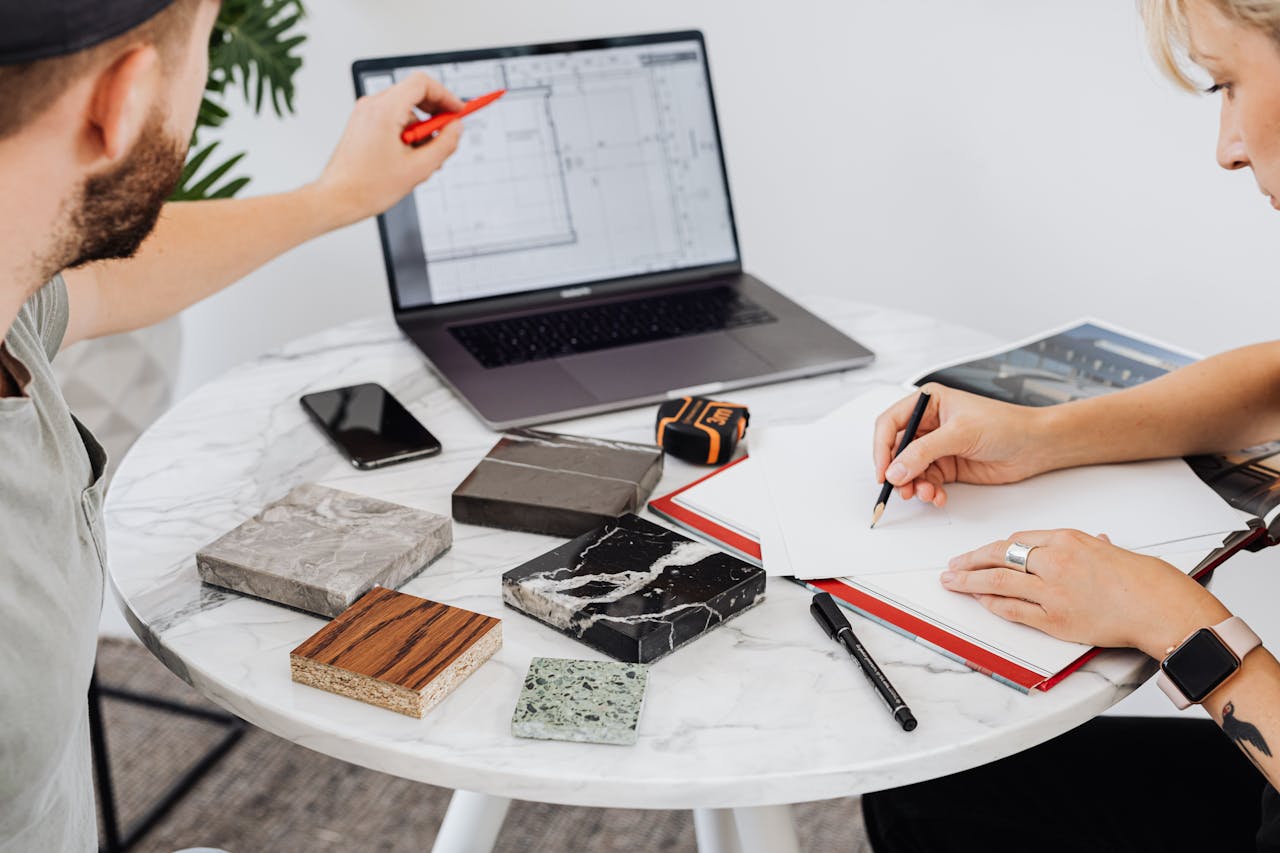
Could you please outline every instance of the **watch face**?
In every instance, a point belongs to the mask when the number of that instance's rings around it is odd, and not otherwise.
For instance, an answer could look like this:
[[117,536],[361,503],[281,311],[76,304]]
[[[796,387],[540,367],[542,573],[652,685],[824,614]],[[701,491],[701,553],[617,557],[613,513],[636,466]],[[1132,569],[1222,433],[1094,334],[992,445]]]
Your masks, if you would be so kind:
[[1204,628],[1194,634],[1164,660],[1162,668],[1168,677],[1192,703],[1200,702],[1239,667],[1239,661],[1211,630]]

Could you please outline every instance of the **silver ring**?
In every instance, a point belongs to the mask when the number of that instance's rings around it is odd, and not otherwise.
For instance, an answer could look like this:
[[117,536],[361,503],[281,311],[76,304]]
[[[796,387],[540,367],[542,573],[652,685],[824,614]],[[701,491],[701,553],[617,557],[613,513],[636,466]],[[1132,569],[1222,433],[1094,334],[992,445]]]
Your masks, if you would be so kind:
[[1032,550],[1040,546],[1029,545],[1015,541],[1008,546],[1005,553],[1005,562],[1020,569],[1025,572],[1029,571],[1027,567],[1027,560]]

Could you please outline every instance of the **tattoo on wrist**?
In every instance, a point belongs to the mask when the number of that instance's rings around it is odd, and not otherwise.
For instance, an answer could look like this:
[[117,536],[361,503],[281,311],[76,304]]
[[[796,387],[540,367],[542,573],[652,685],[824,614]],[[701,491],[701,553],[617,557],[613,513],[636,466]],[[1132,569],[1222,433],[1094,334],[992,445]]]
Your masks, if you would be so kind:
[[1255,752],[1266,757],[1271,757],[1272,753],[1261,731],[1253,724],[1243,720],[1236,716],[1234,702],[1228,701],[1222,709],[1222,730],[1246,755],[1261,771],[1260,762]]

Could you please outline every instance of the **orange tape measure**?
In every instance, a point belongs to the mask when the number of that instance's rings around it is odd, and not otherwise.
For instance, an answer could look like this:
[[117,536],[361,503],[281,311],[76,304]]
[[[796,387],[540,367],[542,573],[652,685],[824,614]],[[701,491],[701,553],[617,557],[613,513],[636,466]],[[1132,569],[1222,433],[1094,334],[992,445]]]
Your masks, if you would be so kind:
[[722,464],[731,458],[739,441],[743,438],[749,419],[748,409],[744,405],[696,397],[682,397],[666,401],[659,406],[656,425],[656,443],[672,456],[698,464]]

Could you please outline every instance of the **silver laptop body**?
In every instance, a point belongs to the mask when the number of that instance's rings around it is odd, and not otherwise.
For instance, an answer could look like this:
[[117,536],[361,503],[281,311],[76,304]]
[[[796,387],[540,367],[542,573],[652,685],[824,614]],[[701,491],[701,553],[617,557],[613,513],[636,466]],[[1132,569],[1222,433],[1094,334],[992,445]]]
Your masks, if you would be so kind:
[[702,33],[690,31],[575,42],[364,60],[353,65],[357,94],[376,93],[416,69],[423,69],[465,99],[503,88],[507,95],[468,117],[463,143],[443,169],[378,220],[396,322],[440,375],[492,429],[558,420],[653,402],[690,393],[716,395],[730,389],[846,369],[871,362],[872,353],[742,269]]

